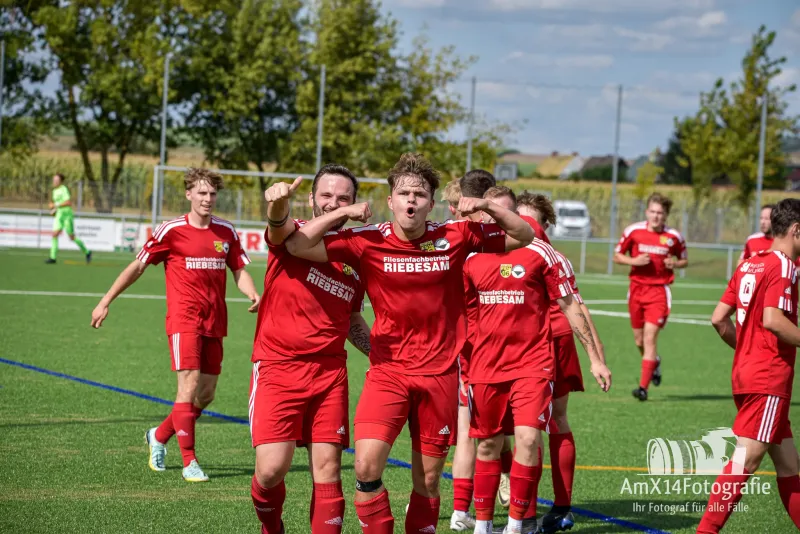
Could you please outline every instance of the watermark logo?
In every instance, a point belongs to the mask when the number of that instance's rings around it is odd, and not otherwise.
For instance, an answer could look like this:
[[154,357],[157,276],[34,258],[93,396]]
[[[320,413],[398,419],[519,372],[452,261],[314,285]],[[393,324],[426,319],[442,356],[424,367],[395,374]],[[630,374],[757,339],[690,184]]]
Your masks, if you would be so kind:
[[745,449],[736,445],[737,439],[731,428],[720,427],[706,431],[699,440],[674,440],[662,438],[654,438],[649,441],[647,447],[647,458],[648,474],[652,476],[677,475],[718,475],[722,473],[724,466],[733,459],[733,468],[732,475],[742,474],[745,461]]

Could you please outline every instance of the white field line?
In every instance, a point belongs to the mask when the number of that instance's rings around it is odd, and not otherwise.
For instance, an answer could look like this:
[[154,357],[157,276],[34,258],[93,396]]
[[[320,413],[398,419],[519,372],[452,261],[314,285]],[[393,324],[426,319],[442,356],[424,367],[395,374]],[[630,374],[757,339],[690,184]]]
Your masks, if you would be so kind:
[[[61,297],[75,297],[102,298],[104,294],[100,293],[67,292],[51,291],[40,291],[12,290],[0,289],[0,295],[38,296]],[[164,300],[167,298],[163,295],[129,294],[124,293],[117,298],[129,299],[150,300]],[[611,311],[590,309],[590,312],[595,315],[629,319],[629,314],[626,312],[617,312]],[[675,317],[668,321],[676,323],[708,326],[711,322],[687,318]],[[233,297],[225,299],[230,302],[237,302],[248,303],[250,299]],[[370,303],[365,303],[365,306],[371,307]]]
[[[672,300],[672,304],[708,306],[715,305],[720,301],[712,300]],[[623,299],[618,299],[614,300],[584,300],[585,304],[596,305],[623,305],[627,304],[627,300]]]

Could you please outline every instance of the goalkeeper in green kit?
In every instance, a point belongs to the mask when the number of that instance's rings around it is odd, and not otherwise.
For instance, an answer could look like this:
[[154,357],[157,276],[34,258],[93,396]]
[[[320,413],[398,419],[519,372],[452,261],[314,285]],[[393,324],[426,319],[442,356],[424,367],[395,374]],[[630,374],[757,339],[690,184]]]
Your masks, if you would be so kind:
[[87,264],[91,261],[92,254],[81,240],[76,238],[74,230],[74,213],[72,207],[70,194],[68,188],[63,184],[64,178],[62,174],[58,173],[53,176],[53,182],[52,201],[49,205],[51,214],[55,216],[53,226],[53,232],[49,258],[45,262],[49,264],[55,264],[58,250],[58,238],[62,230],[66,232],[70,239],[80,248],[81,252],[85,255]]

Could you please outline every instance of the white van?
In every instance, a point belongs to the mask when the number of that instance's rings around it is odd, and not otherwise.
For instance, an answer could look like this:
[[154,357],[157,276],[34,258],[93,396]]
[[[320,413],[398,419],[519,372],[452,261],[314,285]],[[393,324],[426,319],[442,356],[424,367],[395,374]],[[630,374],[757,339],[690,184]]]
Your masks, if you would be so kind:
[[567,237],[576,238],[586,238],[591,237],[591,221],[588,208],[585,203],[580,201],[557,200],[552,203],[557,217],[557,222],[555,226],[549,229],[550,236],[554,238],[563,238]]

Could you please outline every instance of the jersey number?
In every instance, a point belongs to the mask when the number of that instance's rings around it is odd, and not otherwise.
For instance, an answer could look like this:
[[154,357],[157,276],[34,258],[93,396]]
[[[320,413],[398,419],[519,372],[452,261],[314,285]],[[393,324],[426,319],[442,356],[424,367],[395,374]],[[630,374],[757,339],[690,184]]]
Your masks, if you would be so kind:
[[738,298],[743,308],[739,308],[737,311],[737,323],[742,324],[745,318],[746,313],[746,309],[749,305],[751,301],[755,287],[756,281],[755,274],[749,273],[742,277],[739,287]]

